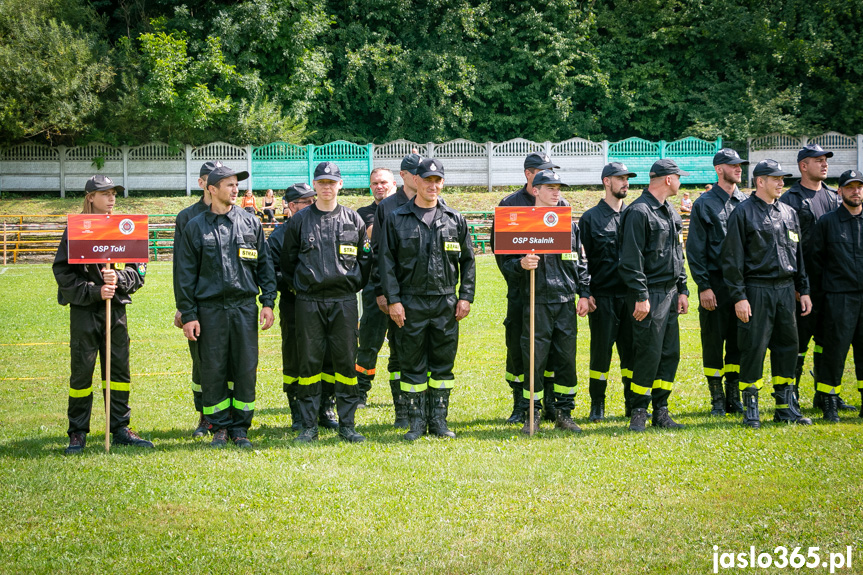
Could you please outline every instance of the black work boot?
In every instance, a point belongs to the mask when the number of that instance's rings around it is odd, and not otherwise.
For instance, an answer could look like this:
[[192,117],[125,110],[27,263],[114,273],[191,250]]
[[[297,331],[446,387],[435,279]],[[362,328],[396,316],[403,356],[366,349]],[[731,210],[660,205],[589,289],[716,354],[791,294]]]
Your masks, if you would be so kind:
[[646,408],[632,408],[631,413],[631,418],[629,428],[630,431],[637,432],[643,432],[646,430],[647,412]]
[[759,400],[759,390],[752,385],[742,391],[742,397],[744,409],[743,424],[757,430],[761,426],[758,402]]
[[838,409],[838,395],[828,394],[822,398],[823,412],[823,420],[831,422],[839,422]]
[[390,380],[390,384],[393,401],[395,417],[393,426],[397,429],[409,429],[408,410],[408,401],[405,393],[400,390],[400,380]]
[[776,400],[776,409],[774,413],[774,422],[792,423],[802,425],[812,425],[811,419],[803,417],[798,405],[791,386],[787,385],[776,385],[773,395]]
[[215,448],[224,448],[227,444],[227,429],[223,428],[213,432],[213,439],[211,440],[210,447]]
[[69,434],[69,444],[64,452],[67,455],[77,454],[81,453],[86,445],[86,434],[82,432],[73,432]]
[[511,389],[513,398],[513,406],[512,413],[506,421],[509,424],[522,424],[525,420],[526,416],[527,404],[523,397],[523,391],[521,383],[515,385],[511,385]]
[[299,443],[311,443],[318,440],[318,426],[304,428],[298,436],[293,439],[294,442]]
[[421,392],[411,392],[402,394],[407,398],[407,405],[409,425],[409,431],[402,437],[406,440],[411,441],[415,441],[422,437],[426,431],[426,391]]
[[[539,400],[534,400],[533,404],[533,434],[538,433],[541,429],[540,425],[542,417],[542,406]],[[531,434],[529,411],[526,415],[524,424],[520,432],[527,435]],[[528,409],[530,409],[530,399],[524,398]]]
[[591,400],[591,403],[589,415],[589,422],[596,423],[604,420],[605,414],[605,398],[597,400]]
[[428,432],[439,437],[455,438],[456,434],[448,428],[447,424],[448,408],[451,389],[428,389],[428,397],[430,405],[430,416],[428,424]]
[[555,429],[567,431],[575,433],[581,433],[582,429],[572,420],[570,411],[557,410],[557,418],[555,422]]
[[338,431],[338,435],[341,440],[351,443],[360,443],[365,441],[365,437],[361,434],[357,432],[353,426],[341,426],[340,424]]
[[241,449],[250,449],[254,446],[248,439],[246,435],[237,435],[230,437],[235,446]]
[[291,413],[291,431],[299,431],[303,429],[302,416],[295,393],[290,392],[286,392],[289,404],[289,408]]
[[708,385],[711,398],[711,416],[724,416],[726,413],[725,404],[726,406],[726,401],[721,378],[717,377],[708,377]]
[[209,423],[206,419],[203,413],[199,413],[199,421],[195,430],[193,431],[192,436],[194,438],[200,438],[204,437],[211,432],[211,427]]
[[813,400],[813,408],[818,409],[823,409],[823,405],[822,401],[824,394],[816,389],[814,393]]
[[669,429],[681,429],[685,428],[685,425],[675,422],[670,415],[667,407],[660,407],[658,408],[654,408],[651,425],[654,427]]
[[845,403],[841,396],[837,395],[838,406],[838,410],[851,411],[855,411],[857,410],[856,406]]
[[151,442],[142,438],[128,427],[124,427],[112,433],[112,445],[123,445],[150,448],[154,448],[154,444]]
[[725,388],[725,410],[727,414],[741,414],[745,412],[744,406],[741,402],[740,397],[739,380],[735,377],[734,379],[730,379],[726,375]]
[[339,424],[334,411],[335,399],[333,395],[322,395],[320,401],[320,405],[318,417],[318,425],[327,429],[338,429]]

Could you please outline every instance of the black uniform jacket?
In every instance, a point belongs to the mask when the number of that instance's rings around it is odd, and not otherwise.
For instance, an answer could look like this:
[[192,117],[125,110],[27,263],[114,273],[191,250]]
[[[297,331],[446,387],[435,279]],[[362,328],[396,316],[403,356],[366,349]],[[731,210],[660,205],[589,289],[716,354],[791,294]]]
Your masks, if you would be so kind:
[[640,197],[634,201],[621,215],[619,246],[620,252],[620,275],[629,292],[639,301],[647,301],[649,289],[675,283],[679,294],[688,295],[682,245],[682,221],[678,213],[667,201],[660,203],[646,188]]
[[[576,222],[572,222],[572,235],[571,254],[540,254],[540,259],[535,274],[535,302],[539,304],[573,302],[576,293],[583,297],[590,297],[590,279],[587,268],[581,256],[580,230]],[[519,278],[521,296],[524,301],[529,301],[530,272],[521,267],[522,254],[512,255],[505,256],[504,266],[508,276]]]
[[273,307],[276,294],[276,284],[272,265],[260,221],[254,216],[234,205],[227,214],[216,214],[209,210],[193,218],[185,227],[179,249],[176,251],[179,293],[176,303],[184,324],[197,319],[198,306],[228,309],[252,299],[260,293],[260,301],[263,307]]
[[804,262],[807,270],[812,266],[812,237],[816,223],[822,216],[837,209],[841,203],[841,199],[834,189],[823,184],[820,190],[816,191],[803,187],[799,181],[794,184],[780,197],[780,201],[792,207],[797,213],[801,231],[801,238]]
[[[528,191],[526,185],[518,190],[506,196],[500,201],[499,206],[504,207],[520,207],[535,206],[536,197]],[[508,255],[496,255],[496,262],[507,283],[508,289],[507,297],[518,297],[521,274],[517,272],[513,275],[508,276],[505,264]],[[494,219],[492,219],[491,249],[494,251]],[[557,206],[569,206],[570,204],[565,199],[561,199]]]
[[287,221],[282,224],[277,226],[270,234],[266,241],[270,259],[272,263],[275,275],[276,284],[279,291],[289,291],[292,286],[286,286],[283,281],[283,276],[281,272],[281,255],[288,223]]
[[717,281],[721,281],[721,248],[726,236],[728,219],[733,211],[747,197],[736,187],[731,195],[715,184],[711,190],[700,195],[693,204],[690,219],[689,232],[686,244],[687,257],[691,273],[699,291],[725,289],[725,285],[715,285],[711,281],[711,276]]
[[431,227],[425,224],[413,199],[388,216],[384,225],[374,235],[379,238],[381,251],[378,258],[381,277],[381,286],[389,304],[400,302],[402,294],[419,295],[442,295],[455,293],[455,288],[460,282],[459,299],[473,302],[475,290],[475,264],[473,248],[466,221],[461,214],[449,207],[438,202]]
[[595,296],[625,295],[626,288],[620,276],[618,267],[619,261],[618,236],[621,213],[627,208],[623,203],[621,207],[621,212],[616,212],[602,198],[596,206],[586,211],[579,220],[580,237],[587,259],[587,267],[590,277],[590,292]]
[[[101,287],[104,283],[101,273],[104,264],[73,264],[68,261],[68,228],[63,234],[53,263],[52,270],[58,285],[58,302],[62,305],[69,305],[85,307],[101,303]],[[134,293],[144,285],[144,276],[146,272],[146,264],[116,264],[117,286],[111,303],[122,305],[131,303],[130,295]]]
[[768,285],[792,279],[799,294],[809,294],[809,283],[802,257],[799,222],[793,209],[778,200],[770,205],[753,194],[736,208],[729,219],[727,236],[722,248],[721,256],[723,276],[730,293],[732,303],[746,299],[745,284]]
[[342,301],[356,298],[356,294],[367,283],[372,250],[366,234],[366,227],[357,212],[339,204],[330,212],[321,211],[314,203],[294,215],[288,222],[281,257],[281,269],[284,284],[295,292],[298,299],[321,301]]
[[[173,242],[174,250],[177,250],[182,238],[185,227],[196,216],[209,210],[209,206],[205,203],[202,196],[200,200],[180,211],[177,215],[175,222],[174,237]],[[178,277],[177,264],[178,260],[175,256],[172,263],[173,269],[173,284],[175,300],[178,298]]]
[[373,202],[369,205],[361,207],[356,210],[365,224],[367,229],[373,225],[375,221],[375,214],[377,210],[378,204]]
[[836,210],[827,214],[818,220],[812,237],[813,265],[810,272],[811,286],[813,291],[836,293],[863,293],[863,214],[854,217],[843,204]]

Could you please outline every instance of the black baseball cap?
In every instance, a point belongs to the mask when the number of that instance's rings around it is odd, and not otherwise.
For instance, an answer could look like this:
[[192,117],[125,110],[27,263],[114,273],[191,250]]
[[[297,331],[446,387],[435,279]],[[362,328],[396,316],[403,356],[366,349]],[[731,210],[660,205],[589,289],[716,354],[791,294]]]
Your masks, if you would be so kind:
[[722,148],[714,155],[713,162],[714,166],[725,164],[734,165],[748,165],[750,162],[741,158],[735,150],[730,148]]
[[110,190],[111,189],[115,189],[119,194],[125,191],[124,187],[113,183],[113,181],[108,176],[102,175],[95,175],[89,178],[85,184],[85,192],[87,193]]
[[340,170],[336,164],[332,162],[321,162],[316,166],[314,173],[314,181],[325,179],[335,181],[342,181]]
[[656,161],[650,169],[649,177],[651,178],[677,174],[681,176],[686,176],[690,175],[689,173],[681,170],[678,166],[675,161],[669,158],[665,158]]
[[421,161],[417,168],[416,175],[422,178],[433,176],[438,176],[444,179],[444,167],[440,161],[432,158],[433,159],[425,159]]
[[753,170],[753,177],[764,176],[789,177],[793,175],[792,173],[784,171],[781,166],[777,161],[770,159],[765,159],[758,163]]
[[302,181],[301,183],[296,183],[290,186],[285,190],[284,201],[290,203],[304,198],[313,197],[317,194],[312,187]]
[[834,156],[833,152],[825,151],[819,144],[807,144],[798,152],[797,159],[797,163],[806,158],[826,156],[828,159]]
[[849,183],[854,182],[858,182],[863,183],[863,175],[860,171],[854,170],[847,170],[840,175],[838,181],[839,187],[843,187]]
[[220,161],[216,160],[214,161],[208,161],[203,164],[200,169],[199,173],[199,177],[203,178],[209,175],[214,169],[219,168],[224,166]]
[[614,176],[619,176],[636,177],[637,173],[631,172],[622,162],[610,162],[604,166],[601,175],[601,179]]
[[249,178],[249,173],[246,171],[236,172],[230,168],[223,165],[224,166],[214,168],[208,175],[207,180],[207,185],[217,185],[221,180],[231,176],[237,176],[237,181],[242,181]]
[[410,173],[415,175],[416,171],[423,159],[420,155],[414,153],[410,153],[403,158],[401,162],[400,169],[402,171],[407,171]]
[[560,175],[549,169],[545,169],[535,174],[532,183],[532,187],[538,187],[544,184],[558,184],[562,186],[569,186],[562,181]]
[[524,164],[524,169],[559,169],[560,166],[555,165],[547,154],[538,152],[530,153],[525,159]]

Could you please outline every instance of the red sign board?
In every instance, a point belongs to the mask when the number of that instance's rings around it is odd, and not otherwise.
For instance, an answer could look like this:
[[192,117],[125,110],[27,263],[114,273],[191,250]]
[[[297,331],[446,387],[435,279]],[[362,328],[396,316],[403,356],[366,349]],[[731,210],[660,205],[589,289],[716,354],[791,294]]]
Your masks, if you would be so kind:
[[149,259],[148,232],[148,215],[96,214],[68,215],[68,250],[70,263],[146,263]]
[[570,253],[572,249],[572,214],[570,206],[558,206],[554,207],[496,207],[494,225],[494,254],[553,254]]

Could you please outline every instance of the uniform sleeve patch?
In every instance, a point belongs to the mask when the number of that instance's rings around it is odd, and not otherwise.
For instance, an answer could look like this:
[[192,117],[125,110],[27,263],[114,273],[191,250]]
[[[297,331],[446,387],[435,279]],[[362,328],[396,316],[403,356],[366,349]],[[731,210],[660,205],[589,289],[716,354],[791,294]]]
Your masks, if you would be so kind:
[[684,237],[682,232],[681,231],[678,235],[678,239],[680,244],[683,244],[684,242]]
[[115,263],[114,265],[114,269],[119,270],[124,270],[126,266],[126,264],[124,263]]
[[578,261],[578,253],[572,252],[568,253],[565,253],[561,254],[562,258],[562,260],[567,261]]
[[342,255],[348,255],[357,256],[357,247],[352,245],[341,244],[339,248],[339,253]]
[[240,248],[239,251],[239,258],[246,260],[256,260],[258,256],[258,252],[256,249],[252,249]]
[[138,265],[138,271],[139,275],[143,277],[146,275],[147,271],[147,264],[145,263],[141,263],[139,264]]
[[793,231],[789,230],[789,237],[794,243],[799,242],[799,238],[798,234]]
[[461,251],[459,242],[445,242],[445,251],[459,252]]

